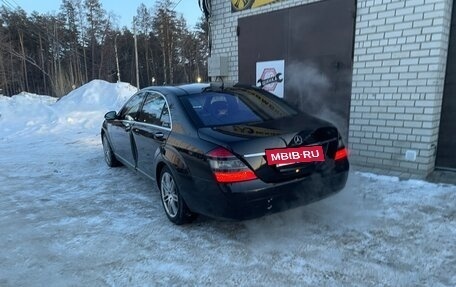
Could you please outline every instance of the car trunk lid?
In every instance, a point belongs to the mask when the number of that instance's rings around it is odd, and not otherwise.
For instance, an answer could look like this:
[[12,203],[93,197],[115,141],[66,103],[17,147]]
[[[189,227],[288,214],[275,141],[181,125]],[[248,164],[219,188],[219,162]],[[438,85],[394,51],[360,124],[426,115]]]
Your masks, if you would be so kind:
[[[309,174],[322,167],[324,163],[332,161],[337,150],[339,136],[336,128],[326,122],[310,116],[304,115],[295,116],[266,122],[202,128],[199,131],[199,136],[203,139],[221,146],[229,150],[248,165],[260,179],[266,182],[279,182],[301,177]],[[325,161],[321,162],[293,163],[285,165],[269,165],[264,151],[271,149],[280,149],[306,147],[308,146],[321,146],[325,157]]]

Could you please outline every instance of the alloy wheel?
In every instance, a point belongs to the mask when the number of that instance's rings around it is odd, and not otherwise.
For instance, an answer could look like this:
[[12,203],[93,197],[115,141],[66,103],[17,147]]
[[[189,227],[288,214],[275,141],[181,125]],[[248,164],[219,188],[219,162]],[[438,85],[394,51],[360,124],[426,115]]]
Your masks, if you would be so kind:
[[161,181],[161,194],[164,207],[167,214],[172,218],[176,217],[179,211],[179,199],[175,182],[173,178],[169,172],[165,172],[162,176]]
[[106,136],[103,136],[102,142],[103,146],[104,154],[106,163],[110,166],[112,165],[111,153],[111,149],[108,142],[106,138]]

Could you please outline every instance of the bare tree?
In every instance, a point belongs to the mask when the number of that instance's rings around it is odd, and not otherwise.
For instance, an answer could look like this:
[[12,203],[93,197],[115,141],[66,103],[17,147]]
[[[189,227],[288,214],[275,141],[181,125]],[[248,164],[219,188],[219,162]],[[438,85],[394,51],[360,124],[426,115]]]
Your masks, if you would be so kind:
[[58,15],[33,13],[29,16],[22,10],[12,10],[0,6],[0,88],[3,94],[12,95],[24,90],[58,96],[66,94],[74,85],[78,86],[94,78],[116,81],[122,76],[122,81],[131,82],[139,78],[141,86],[166,82],[167,84],[196,81],[197,77],[205,75],[205,60],[207,56],[207,41],[203,41],[204,29],[189,30],[183,17],[177,15],[173,10],[175,3],[170,0],[160,0],[152,10],[143,4],[138,7],[135,23],[138,40],[138,77],[135,73],[134,34],[125,26],[121,30],[114,26],[116,15],[107,15],[98,0],[63,0]]

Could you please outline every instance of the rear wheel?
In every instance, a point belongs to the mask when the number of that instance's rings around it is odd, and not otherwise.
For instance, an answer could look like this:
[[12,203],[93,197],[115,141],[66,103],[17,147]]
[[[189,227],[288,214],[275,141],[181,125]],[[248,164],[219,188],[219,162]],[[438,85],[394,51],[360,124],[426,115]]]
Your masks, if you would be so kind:
[[121,164],[117,159],[114,154],[111,147],[106,135],[104,134],[102,138],[102,142],[103,146],[104,156],[106,164],[110,167],[116,167],[121,165]]
[[177,184],[168,167],[164,167],[161,173],[160,178],[160,190],[161,200],[166,214],[169,220],[174,223],[178,225],[184,224],[193,221],[197,216],[189,210],[182,197],[179,192]]

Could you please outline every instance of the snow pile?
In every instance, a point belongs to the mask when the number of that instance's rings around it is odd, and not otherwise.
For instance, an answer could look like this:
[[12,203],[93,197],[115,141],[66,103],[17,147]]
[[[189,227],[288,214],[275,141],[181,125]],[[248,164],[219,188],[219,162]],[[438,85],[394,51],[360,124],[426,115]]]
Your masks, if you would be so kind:
[[95,80],[71,92],[59,100],[51,97],[25,93],[11,97],[0,96],[0,132],[2,138],[6,138],[16,134],[22,134],[34,132],[56,132],[62,129],[66,129],[72,126],[77,128],[81,127],[87,131],[98,131],[105,113],[111,110],[118,110],[137,90],[136,88],[127,83],[117,83],[115,84],[100,80]]
[[70,113],[76,111],[104,111],[108,108],[116,109],[120,108],[130,96],[138,90],[134,87],[127,83],[120,83],[114,84],[101,80],[94,80],[89,83],[71,92],[67,95],[61,98],[54,106],[55,109],[62,113]]
[[26,93],[22,93],[12,97],[0,96],[0,133],[2,137],[21,131],[27,128],[38,128],[55,120],[55,116],[54,112],[50,107],[57,99],[52,97]]
[[105,113],[111,110],[119,110],[124,103],[138,90],[136,88],[127,83],[120,83],[114,84],[99,80],[94,80],[89,83],[73,91],[55,103],[53,107],[58,115],[58,125],[52,131],[62,128],[68,128],[68,125],[78,128],[82,126],[87,130],[99,131]]

